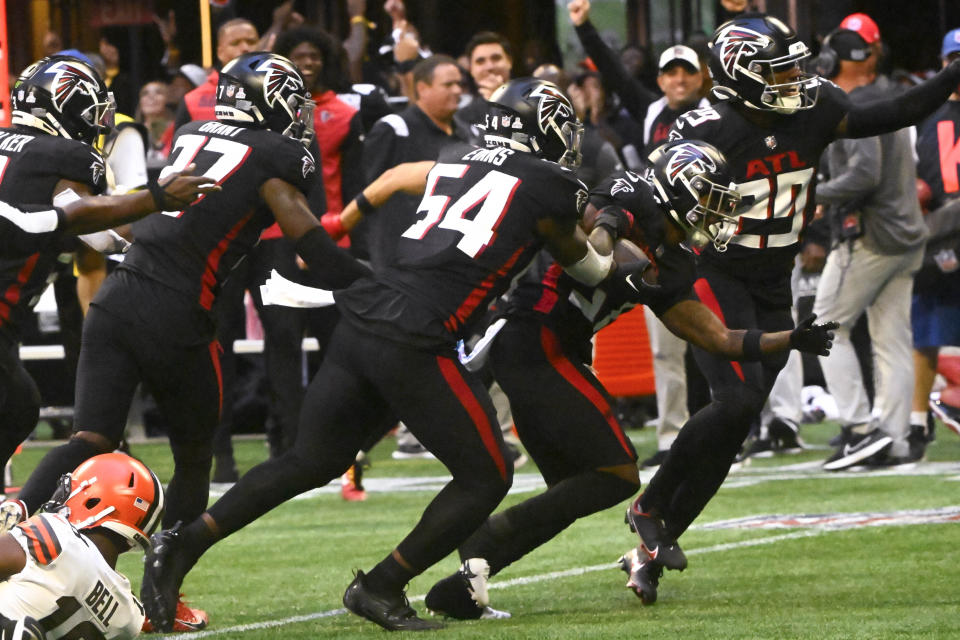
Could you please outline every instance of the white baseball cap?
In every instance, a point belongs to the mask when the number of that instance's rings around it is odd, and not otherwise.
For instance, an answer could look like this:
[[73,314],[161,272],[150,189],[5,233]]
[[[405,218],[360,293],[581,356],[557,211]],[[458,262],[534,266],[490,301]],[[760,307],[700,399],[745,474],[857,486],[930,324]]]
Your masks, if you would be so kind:
[[674,45],[665,50],[661,55],[659,59],[659,71],[664,72],[668,66],[675,62],[680,62],[685,63],[695,71],[699,72],[701,68],[697,53],[689,47],[682,45]]

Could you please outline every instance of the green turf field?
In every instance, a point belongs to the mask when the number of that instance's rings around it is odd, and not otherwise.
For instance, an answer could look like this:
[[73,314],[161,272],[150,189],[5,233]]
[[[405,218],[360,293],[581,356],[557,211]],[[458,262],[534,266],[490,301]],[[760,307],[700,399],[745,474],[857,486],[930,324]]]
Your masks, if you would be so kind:
[[[755,461],[733,474],[682,542],[691,562],[687,572],[664,574],[658,603],[647,608],[624,586],[626,577],[613,562],[636,541],[624,524],[620,507],[583,519],[551,542],[502,572],[492,582],[492,606],[513,612],[513,619],[451,623],[440,634],[447,638],[631,638],[960,638],[960,438],[942,427],[928,451],[928,463],[897,472],[824,474],[818,470],[835,425],[804,426],[803,438],[818,448],[800,455]],[[212,549],[187,578],[184,588],[190,603],[209,611],[211,627],[191,637],[243,638],[383,638],[382,629],[343,610],[340,599],[354,568],[370,569],[410,530],[445,473],[439,462],[390,460],[393,443],[388,440],[376,449],[367,475],[368,501],[346,504],[333,486],[288,503]],[[422,596],[436,580],[455,569],[458,561],[452,556],[411,583],[408,593],[415,607],[423,614]],[[170,477],[171,461],[166,444],[138,444],[132,452],[154,468],[163,481]],[[242,470],[267,457],[263,440],[237,441],[237,458]],[[32,446],[14,459],[15,480],[22,481],[44,451]],[[119,567],[139,589],[142,555],[133,551],[123,556]],[[529,491],[538,486],[532,463],[519,469],[514,488]],[[653,432],[648,429],[630,432],[642,456],[653,451]],[[782,516],[821,515],[807,520],[783,518],[777,523],[758,518],[738,523],[731,520],[778,514]],[[422,479],[400,492],[395,487],[408,476]],[[530,493],[511,493],[506,502],[512,504]]]

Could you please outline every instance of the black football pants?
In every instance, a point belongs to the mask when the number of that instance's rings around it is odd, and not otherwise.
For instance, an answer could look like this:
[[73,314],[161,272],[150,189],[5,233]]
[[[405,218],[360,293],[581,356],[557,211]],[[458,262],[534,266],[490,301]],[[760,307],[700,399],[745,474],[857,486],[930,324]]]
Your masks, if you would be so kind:
[[[697,517],[722,484],[750,429],[752,421],[759,415],[779,372],[786,363],[788,352],[766,358],[760,362],[742,362],[730,361],[697,348],[694,352],[697,363],[710,385],[712,402],[692,416],[682,428],[667,457],[647,486],[641,498],[642,510],[659,512],[672,536],[679,537]],[[742,281],[712,270],[704,270],[694,288],[699,300],[713,310],[729,329],[745,329],[758,328],[769,332],[792,329],[794,325],[789,307],[771,306],[765,303],[763,294]]]
[[[29,435],[37,424],[41,399],[37,385],[23,366],[18,354],[18,345],[0,337],[0,471],[19,446]],[[4,491],[2,476],[0,476],[0,492]]]
[[307,490],[324,485],[346,471],[365,442],[389,429],[383,415],[394,414],[451,471],[452,479],[426,508],[418,524],[396,548],[417,574],[449,554],[479,526],[500,502],[512,482],[513,471],[486,387],[460,365],[452,351],[449,357],[393,342],[341,321],[335,330],[322,365],[308,387],[302,407],[295,446],[281,456],[254,467],[208,511],[225,537],[283,502]]

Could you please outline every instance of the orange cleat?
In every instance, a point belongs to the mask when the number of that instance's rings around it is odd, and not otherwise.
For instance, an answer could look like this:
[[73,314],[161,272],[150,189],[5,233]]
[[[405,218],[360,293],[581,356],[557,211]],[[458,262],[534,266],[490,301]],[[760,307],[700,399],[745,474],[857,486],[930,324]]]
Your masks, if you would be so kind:
[[[208,614],[202,610],[189,607],[183,598],[182,592],[178,601],[172,632],[188,632],[199,631],[205,628],[209,622]],[[150,633],[154,632],[154,628],[148,619],[145,619],[142,628],[142,632],[146,633]]]

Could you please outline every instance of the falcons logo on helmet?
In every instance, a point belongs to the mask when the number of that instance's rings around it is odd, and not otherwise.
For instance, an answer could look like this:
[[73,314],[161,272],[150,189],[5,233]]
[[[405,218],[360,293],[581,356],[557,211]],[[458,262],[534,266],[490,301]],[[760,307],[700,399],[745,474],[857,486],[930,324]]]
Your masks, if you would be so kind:
[[728,77],[735,79],[737,67],[743,68],[738,64],[742,55],[752,55],[765,48],[771,44],[770,39],[766,36],[750,29],[735,25],[729,25],[720,32],[714,40],[713,47],[719,49],[719,57],[722,66]]
[[689,144],[680,144],[670,151],[672,154],[666,170],[668,180],[671,185],[675,184],[677,177],[686,172],[687,168],[693,168],[696,174],[716,171],[716,166],[712,159],[703,153],[695,145]]
[[548,123],[554,120],[574,117],[574,110],[568,99],[560,90],[553,86],[545,84],[537,87],[530,93],[531,97],[540,98],[537,109],[537,118],[540,131],[546,133],[548,129]]
[[286,102],[286,96],[290,93],[300,93],[304,87],[300,75],[292,65],[283,60],[271,59],[263,63],[257,70],[265,73],[263,84],[266,103],[271,106]]
[[92,96],[96,95],[98,82],[85,67],[69,62],[60,62],[51,66],[47,72],[56,74],[52,83],[52,99],[54,106],[62,113],[66,104],[78,90]]

